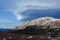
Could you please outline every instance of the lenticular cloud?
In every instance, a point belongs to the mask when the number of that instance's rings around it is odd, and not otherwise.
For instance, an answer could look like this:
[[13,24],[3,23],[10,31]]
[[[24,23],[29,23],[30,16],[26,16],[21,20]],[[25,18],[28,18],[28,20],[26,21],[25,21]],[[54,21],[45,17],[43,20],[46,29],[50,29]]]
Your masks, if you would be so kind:
[[[20,15],[25,11],[28,10],[46,10],[55,9],[59,9],[60,7],[59,5],[60,3],[59,4],[60,1],[52,0],[44,0],[46,1],[42,0],[31,0],[27,1],[29,0],[23,0],[25,1],[22,0],[20,4],[17,5],[21,5],[17,7],[19,7],[18,13],[17,14]],[[22,17],[20,16],[18,16],[16,15],[18,21],[19,20],[21,20],[20,18]],[[23,16],[22,20],[23,19],[24,18]],[[26,14],[26,16],[27,16],[27,15]]]
[[[10,11],[10,12],[13,12],[17,19],[17,20],[20,20],[28,16],[27,15],[26,16],[25,15],[22,15],[23,12],[27,10],[50,10],[50,9],[59,9],[60,8],[60,0],[9,0],[9,1],[7,0],[7,2],[4,3],[4,0],[3,3],[0,2],[0,4],[3,4],[2,7],[4,8],[5,11]],[[20,15],[18,16],[18,15]],[[4,4],[3,3],[4,3]]]

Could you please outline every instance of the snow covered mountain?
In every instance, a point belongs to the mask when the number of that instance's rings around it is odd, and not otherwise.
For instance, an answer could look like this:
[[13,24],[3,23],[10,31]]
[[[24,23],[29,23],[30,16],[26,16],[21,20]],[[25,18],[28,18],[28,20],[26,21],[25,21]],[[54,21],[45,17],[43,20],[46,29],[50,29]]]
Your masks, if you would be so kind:
[[43,17],[41,18],[36,19],[29,21],[28,21],[20,26],[16,27],[16,30],[21,29],[25,29],[27,27],[31,27],[32,25],[32,29],[34,24],[36,28],[44,28],[42,29],[49,28],[60,28],[60,19],[58,19],[50,17]]

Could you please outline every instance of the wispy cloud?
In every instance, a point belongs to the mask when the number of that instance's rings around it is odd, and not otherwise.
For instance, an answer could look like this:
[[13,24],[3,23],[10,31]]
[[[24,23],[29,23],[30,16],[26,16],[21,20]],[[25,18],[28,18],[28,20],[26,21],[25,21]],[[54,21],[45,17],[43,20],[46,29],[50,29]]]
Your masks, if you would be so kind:
[[12,29],[10,28],[15,28],[15,27],[20,25],[24,23],[24,21],[18,22],[20,21],[14,20],[0,20],[0,28],[5,28],[3,29],[7,28]]
[[[2,5],[3,8],[4,8],[5,11],[10,11],[10,12],[13,12],[17,19],[17,20],[21,20],[22,19],[25,18],[25,16],[24,15],[21,15],[25,11],[30,9],[34,9],[34,10],[49,10],[49,9],[59,9],[60,8],[60,0],[5,0],[5,2],[3,1],[2,2],[0,1],[1,2],[0,5]],[[26,16],[26,17],[28,17]]]
[[12,23],[19,22],[17,20],[0,20],[0,23]]

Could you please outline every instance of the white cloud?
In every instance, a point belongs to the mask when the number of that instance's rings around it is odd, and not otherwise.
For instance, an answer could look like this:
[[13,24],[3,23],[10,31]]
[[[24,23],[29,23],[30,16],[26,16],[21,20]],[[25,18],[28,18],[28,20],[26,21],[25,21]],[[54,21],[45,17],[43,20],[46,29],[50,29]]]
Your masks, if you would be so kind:
[[24,19],[23,18],[23,16],[17,15],[16,16],[18,20]]
[[[11,1],[7,1],[7,2],[4,7],[4,3],[3,6],[6,12],[7,11],[13,12],[17,19],[17,20],[21,20],[25,17],[21,15],[22,13],[23,12],[29,9],[41,10],[54,9],[59,9],[60,7],[60,2],[59,4],[60,0],[9,0]],[[7,4],[8,4],[8,5],[7,6]]]

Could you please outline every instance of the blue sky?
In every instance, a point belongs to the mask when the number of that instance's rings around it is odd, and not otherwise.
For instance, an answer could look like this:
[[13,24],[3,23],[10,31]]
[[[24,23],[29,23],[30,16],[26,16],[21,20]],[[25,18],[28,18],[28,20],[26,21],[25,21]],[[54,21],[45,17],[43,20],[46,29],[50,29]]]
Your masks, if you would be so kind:
[[49,17],[60,18],[60,0],[0,0],[0,28],[15,28],[17,26],[22,24],[27,21],[38,18],[43,17],[47,17],[45,16]]

